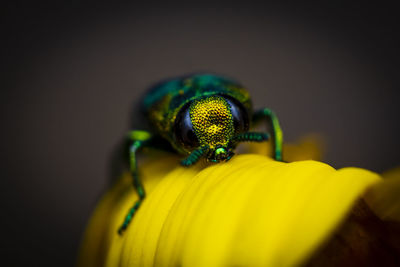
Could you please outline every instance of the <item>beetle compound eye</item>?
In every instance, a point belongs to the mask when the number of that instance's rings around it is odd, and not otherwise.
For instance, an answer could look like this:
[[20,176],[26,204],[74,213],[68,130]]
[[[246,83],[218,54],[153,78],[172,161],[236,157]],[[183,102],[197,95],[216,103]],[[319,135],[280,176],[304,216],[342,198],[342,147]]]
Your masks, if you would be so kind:
[[249,127],[249,116],[247,111],[245,107],[237,100],[229,96],[224,96],[225,99],[230,106],[232,115],[234,122],[235,134],[240,133],[248,131]]
[[191,103],[190,102],[186,104],[185,104],[178,113],[175,120],[174,129],[174,133],[176,141],[182,145],[184,147],[189,150],[193,150],[193,149],[198,147],[199,146],[199,142],[197,137],[194,131],[192,123],[190,116],[189,108]]

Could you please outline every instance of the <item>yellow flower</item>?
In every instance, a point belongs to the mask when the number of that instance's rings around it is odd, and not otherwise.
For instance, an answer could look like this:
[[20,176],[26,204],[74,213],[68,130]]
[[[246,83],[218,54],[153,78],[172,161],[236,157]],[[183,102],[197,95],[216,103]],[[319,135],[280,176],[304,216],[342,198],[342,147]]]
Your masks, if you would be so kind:
[[[381,177],[373,172],[356,168],[347,168],[336,170],[326,164],[311,160],[288,163],[277,162],[265,156],[253,154],[236,155],[228,162],[208,166],[201,164],[189,168],[179,167],[177,156],[165,155],[151,160],[141,165],[142,177],[147,193],[146,199],[123,236],[117,235],[117,230],[124,218],[125,214],[137,197],[131,185],[131,179],[127,173],[114,187],[104,195],[93,214],[84,237],[78,266],[264,266],[290,266],[302,264],[323,244],[331,237],[334,231],[344,220],[354,204],[371,185],[381,184]],[[306,140],[301,144],[311,152],[314,147]],[[285,147],[287,154],[296,149],[292,147]],[[318,153],[307,153],[314,156]]]

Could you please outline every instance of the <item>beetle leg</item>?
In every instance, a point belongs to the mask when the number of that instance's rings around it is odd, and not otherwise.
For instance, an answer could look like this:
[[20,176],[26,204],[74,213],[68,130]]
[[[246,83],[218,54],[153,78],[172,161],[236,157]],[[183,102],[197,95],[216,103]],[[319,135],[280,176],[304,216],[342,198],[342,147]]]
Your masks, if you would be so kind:
[[264,108],[254,113],[252,120],[254,124],[258,122],[262,119],[267,119],[268,123],[270,123],[272,127],[273,135],[272,133],[274,148],[274,156],[275,160],[280,161],[282,161],[282,152],[283,134],[277,117],[274,112],[267,108]]
[[207,152],[208,148],[208,146],[203,146],[191,152],[191,154],[187,157],[181,161],[181,165],[185,166],[189,166],[194,164]]
[[132,219],[136,211],[137,211],[145,197],[146,196],[144,188],[142,184],[138,175],[137,160],[137,152],[142,148],[147,145],[152,138],[152,136],[149,132],[143,131],[132,131],[128,133],[128,138],[132,143],[129,148],[129,158],[130,170],[132,177],[133,181],[133,185],[137,193],[139,198],[128,212],[125,218],[123,223],[120,227],[118,231],[120,235],[125,231]]

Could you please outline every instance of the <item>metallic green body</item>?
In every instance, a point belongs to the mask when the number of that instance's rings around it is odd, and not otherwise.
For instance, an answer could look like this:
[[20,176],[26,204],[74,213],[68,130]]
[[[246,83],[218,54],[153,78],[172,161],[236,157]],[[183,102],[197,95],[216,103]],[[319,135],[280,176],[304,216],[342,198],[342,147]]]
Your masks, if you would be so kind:
[[[193,75],[165,81],[153,87],[146,95],[143,100],[143,107],[148,120],[154,128],[152,132],[133,130],[126,136],[129,143],[129,164],[133,185],[139,197],[128,212],[118,231],[120,235],[126,230],[132,219],[146,197],[146,192],[140,180],[137,164],[137,154],[143,147],[153,147],[162,149],[164,144],[168,142],[177,152],[188,155],[180,162],[184,166],[190,166],[196,163],[201,158],[205,158],[209,161],[217,163],[223,161],[227,161],[233,156],[236,145],[241,142],[262,142],[269,139],[270,135],[265,132],[251,132],[247,130],[251,125],[265,119],[271,124],[274,149],[274,159],[282,161],[282,151],[283,135],[276,115],[270,110],[266,108],[254,112],[249,94],[239,83],[223,77],[210,74],[196,74]],[[198,143],[192,144],[193,139],[177,140],[183,137],[179,131],[188,127],[192,129]],[[191,125],[182,124],[182,113],[187,115],[189,112]],[[240,103],[234,104],[227,104],[233,99]],[[185,148],[188,144],[193,146],[189,148]],[[190,105],[188,110],[186,104]],[[242,118],[238,112],[242,113]]]
[[238,83],[227,78],[210,74],[198,74],[194,75],[166,81],[160,84],[155,86],[148,92],[143,101],[145,112],[155,131],[168,141],[177,151],[183,154],[189,154],[175,141],[173,134],[173,128],[176,116],[183,105],[190,101],[208,96],[217,95],[227,95],[233,97],[243,104],[250,116],[252,115],[252,103],[248,92]]

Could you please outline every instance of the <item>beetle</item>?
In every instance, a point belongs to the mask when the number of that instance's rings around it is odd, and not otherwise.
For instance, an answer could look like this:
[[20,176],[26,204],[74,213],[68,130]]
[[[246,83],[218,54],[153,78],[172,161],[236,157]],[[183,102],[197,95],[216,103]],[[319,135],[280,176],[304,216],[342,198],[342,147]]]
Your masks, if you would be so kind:
[[124,232],[146,196],[144,188],[139,178],[137,164],[137,153],[144,147],[155,147],[168,144],[177,152],[186,156],[180,163],[184,166],[191,166],[202,158],[215,163],[227,161],[234,155],[234,151],[238,143],[246,141],[262,142],[270,139],[270,134],[266,132],[250,132],[250,128],[263,119],[267,120],[271,125],[275,160],[282,161],[282,147],[283,137],[277,116],[270,109],[266,108],[254,112],[250,96],[247,90],[239,83],[229,78],[217,75],[205,73],[201,73],[170,79],[162,82],[152,87],[144,97],[142,102],[144,112],[154,131],[135,130],[128,133],[129,165],[134,187],[139,197],[127,214],[123,223],[118,230],[120,235]]

